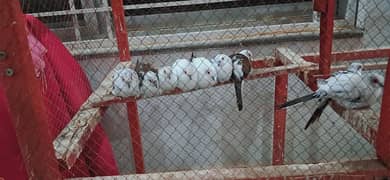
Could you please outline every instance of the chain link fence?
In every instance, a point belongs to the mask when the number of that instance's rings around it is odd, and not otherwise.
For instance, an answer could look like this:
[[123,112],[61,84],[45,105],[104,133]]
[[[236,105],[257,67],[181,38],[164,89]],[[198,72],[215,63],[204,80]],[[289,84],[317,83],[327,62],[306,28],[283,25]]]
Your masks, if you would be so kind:
[[[246,48],[253,53],[252,73],[262,73],[253,64],[261,64],[262,68],[278,67],[279,59],[275,58],[276,48],[288,48],[292,60],[319,53],[319,15],[313,12],[313,2],[308,0],[258,1],[254,0],[236,1],[213,0],[209,1],[124,1],[123,5],[132,63],[121,62],[116,37],[115,18],[112,13],[111,2],[107,0],[63,0],[54,2],[21,0],[22,11],[33,16],[27,16],[28,29],[36,41],[29,41],[34,60],[34,49],[41,47],[38,58],[43,66],[39,69],[41,82],[45,88],[42,92],[48,112],[48,122],[57,157],[65,161],[61,163],[61,171],[65,177],[103,176],[120,174],[125,175],[143,171],[147,173],[201,169],[262,166],[272,165],[275,97],[275,75],[244,80],[242,87],[243,111],[237,109],[235,89],[233,83],[222,83],[215,87],[203,88],[188,92],[176,90],[147,98],[120,98],[112,96],[112,76],[121,65],[134,68],[135,62],[148,63],[155,68],[173,65],[177,59],[190,59],[192,55],[212,59],[218,54],[233,55]],[[319,101],[311,101],[287,108],[284,151],[284,164],[293,164],[376,159],[375,148],[346,121],[330,107],[326,108],[320,119],[305,131],[304,126],[318,105]],[[383,0],[337,0],[335,10],[333,52],[343,52],[370,48],[374,49],[389,47],[390,2]],[[288,100],[313,92],[302,80],[298,73],[289,73],[288,78]],[[387,61],[387,58],[356,59],[366,65],[378,67]],[[344,61],[342,56],[336,56],[332,59],[333,65],[349,65],[351,61]],[[81,154],[68,152],[71,145],[77,147]],[[377,114],[380,110],[379,100],[371,109]],[[78,128],[77,139],[66,135]],[[131,124],[139,116],[139,129]],[[368,70],[384,75],[383,69]],[[134,141],[138,129],[141,142]],[[105,108],[91,107],[102,102]],[[73,128],[67,124],[77,120]],[[70,141],[54,141],[62,138]],[[90,101],[93,95],[96,101]]]

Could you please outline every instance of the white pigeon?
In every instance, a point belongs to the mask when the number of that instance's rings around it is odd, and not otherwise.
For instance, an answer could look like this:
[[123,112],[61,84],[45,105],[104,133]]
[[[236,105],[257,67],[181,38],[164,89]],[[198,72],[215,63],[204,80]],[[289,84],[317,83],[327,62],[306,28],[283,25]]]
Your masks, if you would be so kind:
[[196,69],[199,76],[199,80],[197,86],[197,88],[205,88],[210,87],[216,84],[217,84],[218,80],[217,79],[217,71],[215,67],[210,60],[203,57],[196,57],[192,59],[192,63]]
[[317,98],[321,100],[320,105],[318,106],[304,128],[306,129],[321,116],[322,113],[331,100],[335,101],[342,106],[347,109],[354,109],[367,107],[372,105],[376,99],[373,100],[372,96],[374,91],[374,96],[380,96],[382,91],[381,86],[383,87],[383,79],[379,76],[375,75],[371,75],[363,76],[362,73],[363,65],[360,63],[353,63],[349,66],[347,71],[340,71],[333,74],[328,79],[322,80],[317,81],[318,88],[315,92],[305,96],[297,98],[293,100],[287,102],[279,106],[281,108],[287,107],[301,102],[305,102]]
[[230,80],[231,78],[233,67],[232,63],[232,59],[228,56],[224,54],[218,54],[212,59],[212,63],[213,63],[217,71],[217,76],[218,82],[225,82]]
[[141,76],[141,83],[140,87],[143,97],[152,97],[160,94],[159,81],[158,77],[156,72],[152,71],[148,71],[145,73],[140,73],[144,75]]
[[158,73],[159,83],[160,87],[163,92],[171,91],[171,90],[175,89],[176,85],[177,85],[178,79],[177,75],[172,72],[172,68],[170,66],[166,66],[164,67],[160,67],[162,68],[158,69]]
[[139,96],[140,92],[139,85],[140,82],[137,73],[133,69],[127,68],[122,68],[124,69],[115,70],[115,71],[112,77],[113,85],[111,93],[115,96],[124,97],[135,96]]
[[243,106],[242,93],[241,91],[243,79],[247,77],[251,71],[252,67],[251,69],[252,53],[248,50],[243,50],[236,54],[235,54],[228,56],[232,59],[233,67],[233,72],[231,78],[234,83],[236,98],[238,109],[240,112],[243,108]]
[[197,71],[193,64],[192,64],[190,60],[184,59],[179,59],[175,61],[175,62],[172,66],[172,70],[173,74],[177,76],[178,80],[177,85],[178,88],[184,91],[189,91],[195,89],[198,83],[199,78],[198,75]]

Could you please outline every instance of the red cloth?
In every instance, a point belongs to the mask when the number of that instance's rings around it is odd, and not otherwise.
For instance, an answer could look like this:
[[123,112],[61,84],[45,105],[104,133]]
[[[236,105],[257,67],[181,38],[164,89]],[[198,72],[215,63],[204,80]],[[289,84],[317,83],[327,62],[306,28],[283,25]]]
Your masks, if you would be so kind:
[[[37,74],[46,87],[42,92],[44,96],[44,100],[49,118],[49,127],[53,140],[71,119],[83,103],[91,93],[91,88],[87,79],[82,69],[63,45],[61,41],[42,23],[37,19],[32,16],[26,15],[27,28],[46,49],[45,56],[40,56],[43,62],[37,64],[43,65],[44,74]],[[99,124],[88,141],[86,146],[74,166],[69,170],[65,169],[61,169],[64,177],[78,177],[115,175],[119,174],[113,155],[112,149],[107,137]],[[3,91],[1,81],[0,83],[0,160],[0,177],[7,179],[27,179],[21,154],[17,142],[15,133],[6,104],[6,98]]]

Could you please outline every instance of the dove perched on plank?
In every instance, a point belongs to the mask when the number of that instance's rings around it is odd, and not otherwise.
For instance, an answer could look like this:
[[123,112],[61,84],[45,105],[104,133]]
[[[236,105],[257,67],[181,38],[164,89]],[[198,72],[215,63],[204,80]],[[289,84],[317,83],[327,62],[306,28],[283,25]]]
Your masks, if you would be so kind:
[[150,64],[146,63],[138,63],[137,61],[136,70],[137,71],[140,81],[140,90],[143,97],[152,97],[160,94],[159,80],[157,74],[157,70],[153,68]]
[[172,66],[172,70],[173,74],[177,76],[178,80],[177,85],[177,87],[183,91],[189,91],[195,89],[198,83],[199,77],[196,69],[189,59],[179,59],[175,61],[175,62]]
[[216,84],[217,84],[218,80],[217,79],[217,70],[216,70],[214,65],[212,64],[210,60],[203,57],[196,57],[192,59],[192,63],[196,69],[199,77],[197,88],[205,88],[210,87]]
[[347,109],[355,109],[364,108],[370,106],[374,103],[376,99],[372,100],[372,96],[373,90],[380,96],[382,91],[381,89],[381,85],[384,79],[377,75],[362,75],[363,64],[359,63],[352,63],[346,71],[339,71],[332,74],[329,78],[325,80],[321,79],[317,81],[318,88],[315,92],[305,96],[297,98],[280,105],[280,109],[286,107],[299,103],[308,101],[312,99],[320,99],[320,104],[315,111],[305,126],[305,130],[314,122],[319,119],[324,110],[331,100],[335,101],[342,106]]
[[249,50],[243,50],[236,54],[235,54],[228,56],[232,59],[233,67],[233,72],[231,76],[231,78],[234,84],[236,94],[238,110],[240,111],[243,109],[242,92],[241,93],[242,83],[243,79],[247,77],[249,74],[251,70],[251,66],[252,54]]
[[212,59],[212,63],[213,63],[217,71],[217,76],[218,82],[225,82],[231,79],[233,67],[232,60],[230,57],[224,54],[218,54]]
[[124,69],[115,70],[113,75],[112,77],[113,85],[111,93],[115,96],[124,97],[135,96],[139,96],[140,92],[139,86],[140,80],[139,82],[138,74],[133,69],[127,68],[122,68]]
[[165,66],[158,69],[158,76],[161,90],[164,92],[170,91],[176,88],[178,80],[178,79],[177,75],[173,73],[172,69],[173,68],[169,66]]

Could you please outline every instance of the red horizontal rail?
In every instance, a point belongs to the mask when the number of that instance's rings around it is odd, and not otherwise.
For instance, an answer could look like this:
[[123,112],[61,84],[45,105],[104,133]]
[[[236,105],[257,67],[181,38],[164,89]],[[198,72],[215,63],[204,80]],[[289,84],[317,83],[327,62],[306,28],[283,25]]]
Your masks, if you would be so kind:
[[[340,61],[348,61],[362,59],[382,58],[390,57],[390,48],[381,48],[377,49],[365,49],[350,51],[340,52],[336,52],[332,53],[331,58],[333,62]],[[318,54],[312,54],[308,55],[303,55],[302,58],[307,61],[315,63],[319,63],[320,58]]]

